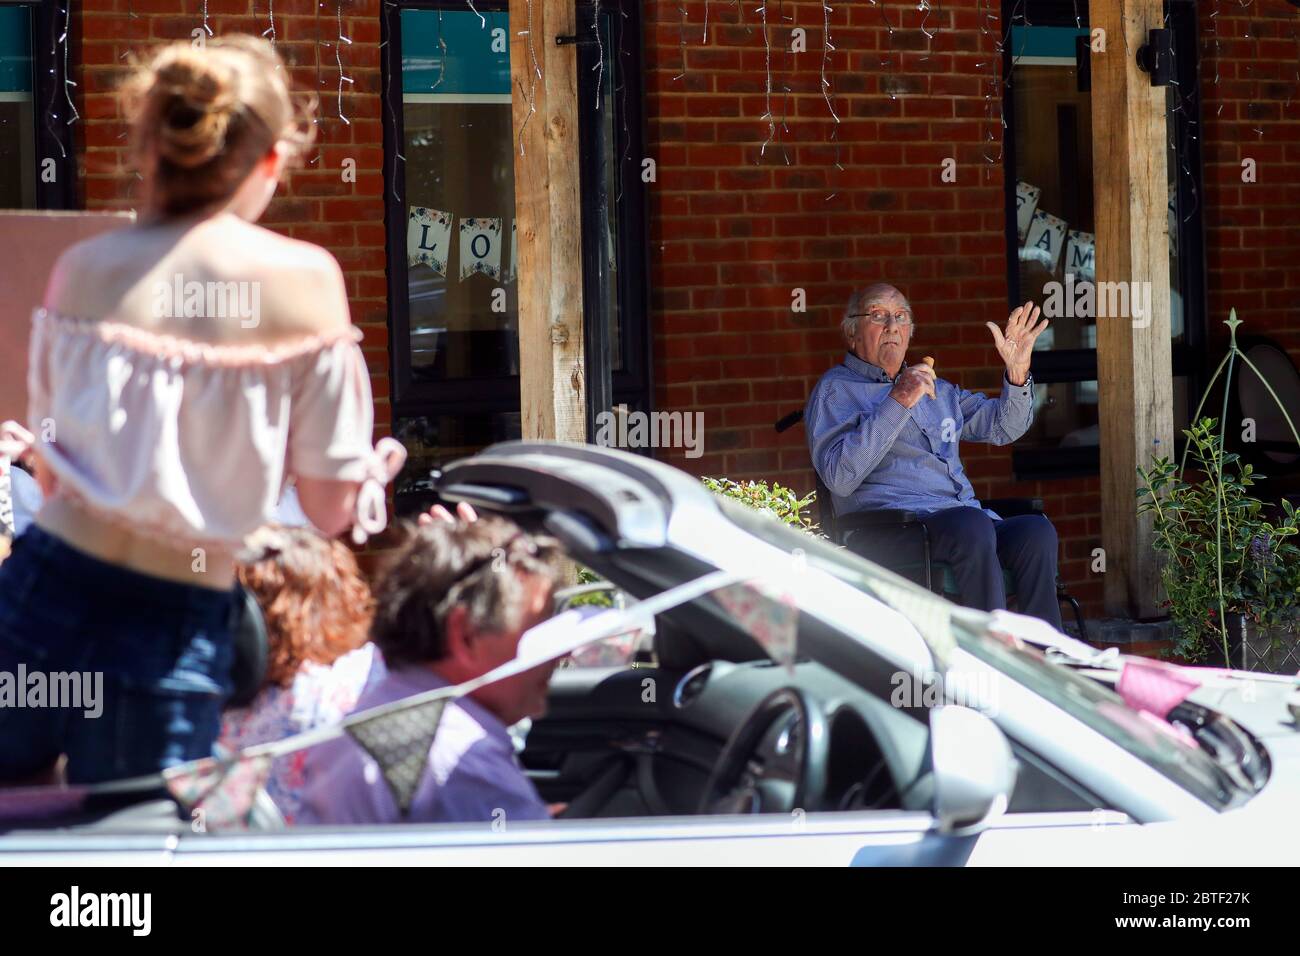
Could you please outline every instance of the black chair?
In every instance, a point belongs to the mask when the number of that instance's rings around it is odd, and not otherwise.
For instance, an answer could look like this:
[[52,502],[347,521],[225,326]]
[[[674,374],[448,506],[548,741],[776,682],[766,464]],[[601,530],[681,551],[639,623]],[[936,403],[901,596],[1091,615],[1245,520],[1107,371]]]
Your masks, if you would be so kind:
[[[960,595],[952,566],[947,562],[935,560],[932,556],[928,529],[916,512],[902,509],[875,509],[841,516],[836,514],[830,492],[814,469],[820,530],[835,544],[846,547],[851,535],[861,531],[914,529],[919,548],[894,554],[886,559],[883,555],[868,554],[871,559],[897,573],[921,584],[929,590],[955,601]],[[1004,517],[1044,513],[1042,498],[1000,498],[984,500],[982,504]],[[1069,593],[1057,576],[1057,599],[1071,608],[1082,640],[1088,640],[1087,627],[1078,601]],[[781,433],[801,421],[804,413],[800,410],[784,417],[775,424],[776,430]],[[1015,597],[1016,582],[1011,572],[1003,567],[1005,590],[1008,598]]]
[[268,667],[269,643],[264,617],[255,596],[240,584],[237,588],[237,599],[232,609],[232,630],[234,650],[231,679],[232,693],[225,703],[226,708],[244,707],[252,703],[263,685]]

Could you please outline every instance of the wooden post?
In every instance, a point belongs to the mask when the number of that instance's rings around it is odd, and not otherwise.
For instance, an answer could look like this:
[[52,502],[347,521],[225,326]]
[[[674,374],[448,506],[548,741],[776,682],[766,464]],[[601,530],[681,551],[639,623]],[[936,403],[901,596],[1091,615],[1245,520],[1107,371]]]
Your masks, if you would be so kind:
[[[1092,118],[1096,226],[1097,342],[1103,547],[1105,552],[1104,594],[1108,614],[1146,618],[1158,616],[1162,593],[1150,519],[1136,515],[1137,467],[1149,467],[1153,454],[1173,455],[1166,109],[1166,88],[1150,86],[1150,77],[1137,66],[1136,56],[1150,29],[1163,27],[1162,0],[1091,0],[1089,26],[1105,30],[1105,52],[1091,52]],[[1101,317],[1100,304],[1107,282],[1138,283],[1138,290],[1150,289],[1150,315],[1141,318]]]
[[509,13],[518,284],[522,434],[525,439],[586,440],[579,170],[579,141],[576,44],[556,45],[556,36],[577,34],[576,10],[572,0],[509,0]]

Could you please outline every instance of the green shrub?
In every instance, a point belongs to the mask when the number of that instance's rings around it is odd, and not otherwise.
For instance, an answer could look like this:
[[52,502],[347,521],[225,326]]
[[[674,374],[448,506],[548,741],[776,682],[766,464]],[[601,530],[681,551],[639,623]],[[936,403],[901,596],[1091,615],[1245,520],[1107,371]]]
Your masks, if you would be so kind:
[[767,482],[756,481],[738,482],[731,479],[704,477],[701,482],[710,490],[760,512],[771,515],[781,522],[811,534],[819,535],[818,526],[810,515],[816,498],[815,491],[801,497],[795,491],[774,482],[769,486]]
[[1187,431],[1188,454],[1204,478],[1195,484],[1182,479],[1179,468],[1170,458],[1157,458],[1150,470],[1138,468],[1144,485],[1138,491],[1138,512],[1153,515],[1154,547],[1166,557],[1161,570],[1170,616],[1178,630],[1174,651],[1188,660],[1204,660],[1217,640],[1226,644],[1225,614],[1240,613],[1265,628],[1291,624],[1300,601],[1300,549],[1293,540],[1299,531],[1295,508],[1285,499],[1277,522],[1270,521],[1262,501],[1248,493],[1258,475],[1234,453],[1224,453],[1214,418],[1203,418]]

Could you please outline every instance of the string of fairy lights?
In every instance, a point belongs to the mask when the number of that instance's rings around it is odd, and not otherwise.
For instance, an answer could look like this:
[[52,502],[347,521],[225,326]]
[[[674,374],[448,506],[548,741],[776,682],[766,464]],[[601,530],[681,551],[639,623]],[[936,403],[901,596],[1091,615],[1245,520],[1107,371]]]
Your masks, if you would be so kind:
[[261,35],[269,41],[273,47],[276,45],[278,37],[275,16],[274,0],[268,0],[268,27]]
[[[982,140],[986,174],[992,176],[1001,162],[1005,137],[996,132],[1008,124],[1002,108],[1003,90],[1014,82],[1015,58],[1004,56],[1013,26],[1030,26],[1026,0],[1017,0],[1004,23],[998,0],[974,0],[982,59],[977,62],[985,108]],[[932,57],[935,38],[952,23],[942,0],[868,0],[878,11],[883,46],[877,65],[892,78],[880,88],[894,101],[906,87],[897,82],[905,56],[895,46],[895,35],[913,29],[926,38],[925,51],[915,60],[922,64]],[[796,18],[785,11],[785,0],[779,0],[774,23],[766,0],[755,8],[764,49],[764,111],[758,120],[768,126],[754,163],[768,163],[772,145],[780,143],[783,163],[791,164],[785,144],[792,84],[798,68],[797,51],[786,41],[779,122],[772,104],[777,85],[772,55],[774,34],[787,38]],[[65,159],[68,153],[55,123],[71,126],[81,119],[73,95],[70,56],[71,0],[65,0],[57,9],[61,22],[51,40],[49,73],[56,78],[42,122]],[[1255,0],[1225,0],[1236,7],[1232,18],[1243,23],[1240,39],[1250,43],[1250,56],[1243,56],[1243,79],[1253,82],[1256,93],[1244,105],[1242,117],[1258,140],[1266,138],[1268,113],[1259,91],[1270,72],[1258,69],[1262,32],[1253,22],[1261,13]],[[836,22],[833,0],[820,0],[822,18],[818,89],[830,127],[825,142],[834,147],[831,168],[842,172],[839,110],[833,78],[847,66],[838,59],[832,32]],[[333,0],[334,38],[318,41],[333,52],[337,122],[350,127],[346,95],[356,85],[344,54],[353,41],[345,29],[345,8],[352,0]],[[534,32],[533,0],[526,0],[526,25],[516,33],[527,40],[527,85],[519,84],[527,107],[518,132],[518,149],[525,154],[525,130],[537,111],[537,85],[543,78]],[[1202,92],[1199,88],[1183,89],[1175,77],[1169,110],[1171,147],[1180,135],[1184,146],[1199,139],[1196,104]],[[1211,60],[1218,116],[1224,111],[1224,98],[1216,95],[1222,79],[1224,0],[1213,0],[1201,33],[1202,57]],[[601,110],[606,64],[600,0],[591,0],[591,28],[597,49],[595,111]],[[679,68],[671,80],[680,83],[690,74],[687,0],[677,0]],[[1282,116],[1300,104],[1300,24],[1293,23],[1290,36],[1296,47]],[[627,84],[616,78],[615,92],[621,96],[623,160],[628,161],[631,137],[626,120]],[[445,80],[448,51],[442,30],[443,8],[438,9],[439,70],[434,90]],[[215,36],[207,0],[201,0],[196,35]],[[274,45],[278,38],[274,0],[267,0],[265,37]],[[755,31],[745,15],[744,0],[733,0],[730,9],[748,37]],[[710,44],[710,0],[704,0],[700,42]],[[1183,149],[1176,149],[1196,203],[1195,180]],[[622,75],[628,55],[619,26],[616,55]],[[1084,29],[1079,0],[1073,0],[1075,28]],[[464,2],[486,28],[486,20],[471,0]],[[128,19],[139,19],[131,0],[125,0]],[[629,16],[621,0],[614,3],[622,18]],[[1132,56],[1126,31],[1122,32],[1126,56]],[[319,85],[324,85],[319,56],[316,65]],[[317,17],[327,8],[325,0],[318,0]]]

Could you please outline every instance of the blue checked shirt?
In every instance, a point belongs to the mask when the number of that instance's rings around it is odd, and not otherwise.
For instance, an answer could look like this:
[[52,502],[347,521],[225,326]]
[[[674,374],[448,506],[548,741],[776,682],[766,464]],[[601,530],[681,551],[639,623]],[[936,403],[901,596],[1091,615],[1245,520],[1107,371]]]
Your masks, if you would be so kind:
[[910,411],[888,396],[894,381],[885,371],[851,354],[820,378],[807,403],[804,420],[813,465],[831,494],[836,514],[883,508],[929,513],[957,506],[981,507],[959,459],[959,440],[1009,444],[1025,434],[1033,419],[1032,376],[1021,386],[1013,386],[1004,375],[1001,397],[995,399],[965,390],[939,378],[935,381],[936,398],[923,397]]

